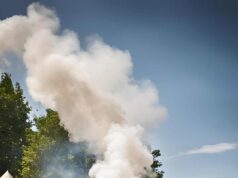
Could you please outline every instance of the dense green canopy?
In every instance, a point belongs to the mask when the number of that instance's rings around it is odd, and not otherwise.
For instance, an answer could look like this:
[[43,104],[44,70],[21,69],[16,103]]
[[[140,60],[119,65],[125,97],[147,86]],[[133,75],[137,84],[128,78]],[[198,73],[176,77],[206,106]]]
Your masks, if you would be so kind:
[[12,82],[10,74],[3,73],[1,77],[0,86],[0,154],[0,172],[1,176],[6,170],[9,170],[13,175],[18,176],[19,171],[22,157],[22,150],[23,146],[27,144],[26,139],[26,134],[30,129],[31,125],[28,115],[30,111],[30,108],[23,95],[23,92],[18,83],[14,86]]
[[70,177],[78,177],[78,175],[84,176],[87,175],[89,169],[94,161],[94,156],[86,153],[86,146],[83,142],[79,144],[70,142],[68,137],[68,133],[60,124],[59,116],[55,111],[48,109],[46,116],[35,118],[34,120],[37,131],[30,131],[27,135],[28,145],[24,147],[24,154],[22,162],[22,170],[21,174],[23,178],[62,178],[66,176],[64,175],[70,174]]

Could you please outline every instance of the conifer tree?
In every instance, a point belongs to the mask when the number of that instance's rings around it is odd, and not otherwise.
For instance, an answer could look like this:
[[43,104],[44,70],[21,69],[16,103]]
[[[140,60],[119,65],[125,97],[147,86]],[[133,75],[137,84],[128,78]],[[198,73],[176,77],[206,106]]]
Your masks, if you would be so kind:
[[23,95],[23,92],[18,82],[14,87],[10,74],[4,73],[1,75],[0,86],[0,154],[0,176],[8,169],[14,177],[19,177],[19,171],[21,162],[23,146],[27,144],[26,141],[26,133],[30,129],[31,125],[28,115],[30,111],[30,108]]

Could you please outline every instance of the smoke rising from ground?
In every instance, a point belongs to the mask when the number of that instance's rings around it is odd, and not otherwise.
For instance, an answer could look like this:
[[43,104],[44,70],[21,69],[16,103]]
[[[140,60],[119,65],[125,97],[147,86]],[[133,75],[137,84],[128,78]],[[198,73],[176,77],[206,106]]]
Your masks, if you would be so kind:
[[159,104],[158,92],[153,83],[148,80],[138,81],[133,78],[133,65],[129,52],[117,49],[105,43],[101,39],[95,38],[89,42],[86,49],[81,49],[79,40],[76,34],[69,30],[59,33],[60,24],[55,12],[36,3],[29,6],[27,10],[27,16],[14,16],[0,21],[0,55],[4,55],[5,52],[11,51],[22,57],[27,70],[27,84],[31,95],[35,100],[40,102],[45,106],[53,109],[59,112],[61,123],[69,132],[71,140],[75,142],[85,141],[89,142],[91,146],[91,150],[103,155],[103,159],[97,161],[90,171],[90,177],[101,178],[139,178],[145,167],[149,167],[152,162],[152,157],[148,149],[141,141],[144,129],[163,120],[166,115],[166,109]]

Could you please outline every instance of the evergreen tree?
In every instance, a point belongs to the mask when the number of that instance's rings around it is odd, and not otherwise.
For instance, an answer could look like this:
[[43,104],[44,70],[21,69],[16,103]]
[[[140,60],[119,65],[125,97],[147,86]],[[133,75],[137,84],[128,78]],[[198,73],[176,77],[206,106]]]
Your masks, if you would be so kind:
[[0,176],[8,169],[15,177],[19,177],[19,172],[22,155],[22,149],[25,144],[26,146],[26,133],[30,129],[31,125],[28,115],[30,111],[30,108],[23,95],[23,91],[20,87],[19,83],[16,83],[15,88],[12,82],[10,74],[3,73],[1,77],[0,86],[0,154]]

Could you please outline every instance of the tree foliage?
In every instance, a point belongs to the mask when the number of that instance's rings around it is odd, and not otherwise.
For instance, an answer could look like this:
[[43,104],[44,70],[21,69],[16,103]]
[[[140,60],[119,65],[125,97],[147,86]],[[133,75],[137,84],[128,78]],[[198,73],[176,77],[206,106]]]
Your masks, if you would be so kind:
[[1,77],[0,86],[0,154],[0,175],[4,173],[7,169],[17,178],[19,172],[22,155],[22,150],[23,146],[27,144],[26,139],[26,133],[30,129],[31,125],[28,115],[30,111],[30,108],[23,95],[23,92],[18,83],[16,83],[14,87],[10,75],[4,72]]
[[152,152],[153,158],[153,162],[151,166],[152,170],[155,175],[155,178],[163,178],[163,176],[164,172],[159,170],[159,169],[162,165],[162,163],[158,160],[159,158],[159,156],[161,156],[160,150],[158,149],[153,151]]
[[159,160],[159,158],[161,155],[160,150],[158,149],[155,150],[153,150],[151,154],[152,154],[153,158],[153,163],[151,165],[151,169],[145,168],[146,173],[145,174],[143,177],[144,178],[163,178],[164,173],[165,172],[158,169],[162,166],[162,164]]
[[29,132],[27,138],[29,142],[28,146],[24,147],[24,156],[22,162],[22,170],[21,174],[23,178],[42,178],[40,177],[49,178],[78,177],[79,175],[86,176],[89,169],[94,162],[95,159],[93,155],[86,154],[86,145],[82,143],[78,144],[69,141],[68,133],[60,124],[59,116],[55,111],[48,109],[46,116],[35,118],[35,126],[37,130]]

